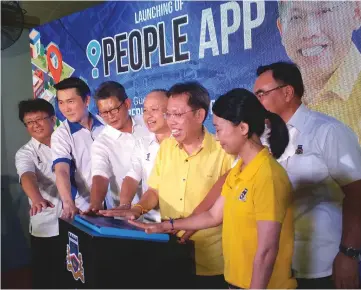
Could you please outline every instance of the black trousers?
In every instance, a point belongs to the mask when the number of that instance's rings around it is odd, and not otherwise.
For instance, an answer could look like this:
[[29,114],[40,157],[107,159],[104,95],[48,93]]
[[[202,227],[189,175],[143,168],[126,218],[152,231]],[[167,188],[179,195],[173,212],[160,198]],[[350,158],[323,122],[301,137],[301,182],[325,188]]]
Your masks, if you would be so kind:
[[228,285],[225,280],[223,275],[205,276],[196,275],[195,278],[194,288],[197,289],[228,289]]
[[60,271],[64,271],[65,267],[66,249],[62,252],[58,250],[60,241],[59,236],[51,237],[37,237],[31,236],[32,269],[32,279],[33,289],[52,289],[59,288],[59,285],[55,285],[55,277],[61,273]]
[[299,278],[297,279],[298,289],[335,289],[334,283],[333,282],[331,278],[333,276],[329,276],[325,277],[312,279],[307,279]]

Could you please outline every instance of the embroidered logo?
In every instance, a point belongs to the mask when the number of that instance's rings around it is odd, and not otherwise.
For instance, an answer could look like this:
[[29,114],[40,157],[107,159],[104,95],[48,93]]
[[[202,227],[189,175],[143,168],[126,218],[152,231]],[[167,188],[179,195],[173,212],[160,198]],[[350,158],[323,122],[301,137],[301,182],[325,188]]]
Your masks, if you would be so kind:
[[295,153],[295,154],[299,155],[303,154],[303,145],[298,145],[296,150]]
[[144,160],[149,161],[150,161],[149,157],[150,159],[150,153],[147,153],[146,155],[146,159]]
[[246,201],[246,195],[248,191],[248,190],[246,187],[241,193],[239,199],[240,200],[244,202]]

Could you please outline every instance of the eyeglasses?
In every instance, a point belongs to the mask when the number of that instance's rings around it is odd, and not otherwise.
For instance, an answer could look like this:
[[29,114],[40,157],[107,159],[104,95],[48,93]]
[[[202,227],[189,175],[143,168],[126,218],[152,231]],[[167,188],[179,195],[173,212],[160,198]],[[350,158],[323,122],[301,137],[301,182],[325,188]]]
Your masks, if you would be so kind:
[[167,112],[163,114],[164,118],[167,119],[175,119],[179,120],[182,119],[185,114],[191,112],[197,111],[199,109],[193,109],[195,110],[191,110],[181,113],[169,113]]
[[40,125],[38,124],[43,124],[44,120],[51,118],[50,117],[50,116],[49,116],[42,118],[38,118],[38,119],[25,122],[23,122],[26,127],[33,127],[35,124]]
[[286,84],[284,85],[282,85],[269,90],[265,91],[260,90],[255,93],[256,97],[259,99],[260,99],[264,96],[266,96],[273,91],[277,90],[284,87],[289,86]]
[[100,112],[99,111],[99,115],[103,118],[109,117],[108,116],[109,114],[113,115],[117,114],[124,103],[126,101],[123,101],[119,106],[108,111]]

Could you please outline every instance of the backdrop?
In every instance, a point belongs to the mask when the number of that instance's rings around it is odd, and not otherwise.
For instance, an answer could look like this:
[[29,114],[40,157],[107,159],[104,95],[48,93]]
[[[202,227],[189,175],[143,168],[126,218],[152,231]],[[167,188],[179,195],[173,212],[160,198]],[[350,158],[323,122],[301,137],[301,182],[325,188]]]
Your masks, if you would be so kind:
[[[30,46],[32,61],[34,98],[44,98],[56,106],[53,84],[66,77],[77,76],[87,82],[93,93],[102,82],[112,80],[120,82],[125,88],[132,101],[131,115],[142,114],[142,106],[145,95],[152,89],[161,88],[167,89],[176,82],[197,80],[208,89],[212,100],[234,87],[242,87],[252,90],[257,67],[278,61],[292,61],[297,63],[301,69],[306,87],[305,104],[311,108],[333,116],[345,123],[361,137],[361,28],[360,2],[347,1],[341,2],[270,1],[206,2],[167,1],[163,2],[144,1],[138,2],[122,2],[108,2],[38,27],[30,32]],[[211,113],[204,124],[213,132]],[[90,111],[97,111],[93,100],[90,106]],[[61,113],[57,110],[58,119],[63,120]]]

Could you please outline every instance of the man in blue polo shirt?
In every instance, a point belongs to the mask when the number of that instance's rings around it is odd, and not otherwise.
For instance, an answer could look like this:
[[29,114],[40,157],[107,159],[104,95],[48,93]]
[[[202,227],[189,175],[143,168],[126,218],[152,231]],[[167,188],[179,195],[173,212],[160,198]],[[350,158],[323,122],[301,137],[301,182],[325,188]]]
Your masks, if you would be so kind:
[[53,170],[55,170],[57,188],[63,203],[63,208],[62,217],[67,218],[73,218],[78,211],[88,209],[89,205],[91,182],[91,146],[94,140],[105,127],[99,117],[93,115],[88,111],[88,107],[90,100],[90,90],[86,83],[80,79],[75,77],[71,77],[61,81],[54,86],[57,91],[57,99],[59,109],[66,119],[54,132],[51,139],[51,146],[53,162]]

